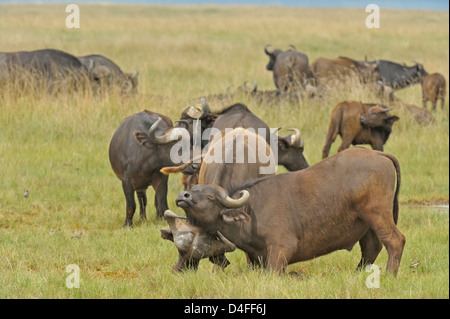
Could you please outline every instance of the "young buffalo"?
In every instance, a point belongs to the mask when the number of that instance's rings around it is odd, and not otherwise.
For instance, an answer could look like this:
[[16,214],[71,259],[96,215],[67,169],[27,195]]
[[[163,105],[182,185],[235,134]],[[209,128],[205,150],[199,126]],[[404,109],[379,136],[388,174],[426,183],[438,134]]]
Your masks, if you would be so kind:
[[322,159],[328,157],[331,145],[339,134],[341,136],[342,142],[337,152],[349,148],[350,145],[365,144],[370,144],[374,150],[383,151],[383,146],[386,142],[391,132],[393,123],[400,119],[398,116],[389,114],[390,109],[383,105],[373,104],[367,104],[355,101],[343,101],[334,108],[331,113],[331,118],[326,138],[325,146],[323,148]]

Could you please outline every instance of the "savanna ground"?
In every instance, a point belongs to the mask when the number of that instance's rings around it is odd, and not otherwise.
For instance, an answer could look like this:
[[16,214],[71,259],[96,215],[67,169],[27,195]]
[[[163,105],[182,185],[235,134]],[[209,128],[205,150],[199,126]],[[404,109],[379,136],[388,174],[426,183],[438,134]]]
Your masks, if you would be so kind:
[[[173,244],[160,238],[160,229],[168,227],[164,221],[156,220],[153,203],[153,190],[149,189],[148,223],[136,221],[134,229],[121,229],[125,216],[125,202],[120,182],[110,168],[108,157],[109,141],[122,119],[144,109],[161,112],[176,120],[193,98],[212,93],[222,93],[231,82],[238,86],[246,80],[257,80],[260,89],[273,89],[272,74],[264,69],[268,59],[262,50],[266,43],[283,48],[292,43],[312,61],[321,56],[328,57],[347,56],[362,60],[365,55],[407,63],[422,62],[428,72],[439,72],[449,79],[449,12],[381,10],[381,29],[367,29],[364,24],[367,13],[362,9],[318,9],[263,7],[226,7],[210,6],[188,7],[95,5],[81,5],[81,29],[65,28],[65,5],[0,5],[0,43],[2,52],[55,48],[77,55],[103,54],[117,62],[127,73],[139,69],[139,94],[130,98],[116,95],[71,94],[54,97],[1,91],[0,100],[0,298],[449,298],[449,211],[417,206],[424,203],[449,202],[449,126],[448,93],[445,109],[435,112],[436,124],[423,126],[416,124],[402,108],[391,111],[400,117],[384,150],[398,156],[402,169],[401,207],[398,227],[407,240],[397,279],[384,275],[387,258],[386,249],[382,250],[375,263],[383,270],[379,289],[366,288],[367,272],[354,272],[361,255],[357,244],[351,252],[341,251],[310,261],[290,265],[287,272],[296,271],[306,276],[303,280],[247,268],[244,254],[240,250],[227,255],[232,264],[223,271],[213,271],[211,262],[202,261],[198,271],[175,275],[171,269],[177,259],[177,252]],[[372,103],[376,97],[360,88],[344,92],[335,92],[321,100],[306,100],[299,104],[258,105],[251,101],[239,99],[272,127],[300,128],[305,142],[305,156],[311,165],[320,160],[331,109],[340,101],[350,98]],[[66,288],[66,267],[71,264],[80,266],[81,288]],[[421,106],[420,86],[416,85],[396,93],[404,101]],[[171,209],[182,214],[173,202],[181,189],[178,175],[169,180],[168,202]],[[336,153],[339,137],[330,151]],[[26,188],[31,195],[27,198],[22,197]],[[222,108],[211,103],[213,111]]]

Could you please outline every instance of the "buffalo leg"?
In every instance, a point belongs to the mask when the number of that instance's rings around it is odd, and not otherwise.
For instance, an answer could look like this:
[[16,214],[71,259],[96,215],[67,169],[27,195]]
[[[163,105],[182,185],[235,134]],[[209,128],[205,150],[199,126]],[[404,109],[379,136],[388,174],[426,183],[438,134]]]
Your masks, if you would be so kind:
[[378,255],[382,248],[382,244],[374,232],[370,228],[360,240],[359,242],[361,249],[362,256],[356,270],[361,270],[366,266],[374,263]]
[[146,220],[146,210],[147,202],[146,189],[137,191],[137,195],[140,208],[140,219],[142,220]]
[[394,222],[391,215],[388,220],[384,219],[379,216],[375,216],[371,221],[371,227],[377,236],[386,248],[388,253],[388,260],[387,264],[386,271],[392,273],[395,277],[398,271],[405,243],[405,238],[403,234],[399,231]]
[[340,152],[344,150],[349,148],[354,138],[354,136],[352,136],[342,135],[341,137],[342,139],[341,144],[338,149],[337,151]]
[[269,252],[266,265],[268,269],[280,273],[280,274],[285,272],[285,268],[287,267],[288,263],[286,256],[283,250],[276,247],[269,247],[268,250]]
[[167,200],[168,182],[168,176],[161,174],[156,178],[155,178],[153,183],[152,184],[153,187],[155,191],[155,204],[157,217],[162,218],[164,213],[168,208]]
[[126,200],[126,219],[124,224],[123,227],[131,227],[133,223],[132,222],[133,217],[136,209],[136,204],[134,196],[134,190],[131,184],[126,180],[122,180],[122,186],[123,190]]

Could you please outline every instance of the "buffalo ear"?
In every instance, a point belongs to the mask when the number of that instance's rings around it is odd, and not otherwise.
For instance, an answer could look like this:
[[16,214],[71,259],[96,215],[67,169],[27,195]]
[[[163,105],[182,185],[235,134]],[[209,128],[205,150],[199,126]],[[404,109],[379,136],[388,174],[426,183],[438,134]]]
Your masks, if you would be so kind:
[[283,138],[279,137],[278,138],[278,145],[279,149],[284,150],[288,149],[290,144],[289,143],[288,138],[290,138],[290,135],[284,137]]
[[134,137],[139,145],[140,145],[144,146],[148,148],[152,148],[153,144],[150,140],[148,134],[144,132],[140,131],[136,131],[134,132],[133,133]]
[[164,239],[169,240],[173,242],[174,241],[172,232],[171,231],[171,230],[162,229],[160,230],[161,234],[161,237]]
[[239,211],[235,209],[227,209],[229,210],[225,210],[222,214],[222,216],[225,222],[248,222],[252,219],[251,218],[247,213],[243,211]]
[[392,116],[387,119],[387,120],[389,123],[393,123],[399,120],[399,117],[395,115]]

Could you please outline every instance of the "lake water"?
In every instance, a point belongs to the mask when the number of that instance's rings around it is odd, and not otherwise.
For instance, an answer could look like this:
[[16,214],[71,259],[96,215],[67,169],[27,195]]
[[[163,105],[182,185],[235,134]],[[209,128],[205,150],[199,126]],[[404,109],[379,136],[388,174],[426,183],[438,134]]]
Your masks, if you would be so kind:
[[415,9],[438,10],[449,11],[449,2],[441,0],[407,0],[396,0],[392,1],[384,0],[370,0],[366,1],[354,0],[344,0],[340,1],[324,0],[212,0],[125,0],[94,1],[84,0],[74,0],[70,1],[56,0],[0,0],[0,3],[9,3],[13,2],[18,3],[73,3],[77,4],[84,3],[112,3],[135,4],[164,4],[171,5],[175,4],[182,5],[216,4],[225,5],[267,5],[280,6],[303,7],[337,7],[364,8],[369,4],[373,3],[378,5],[381,9],[385,8],[402,9]]

